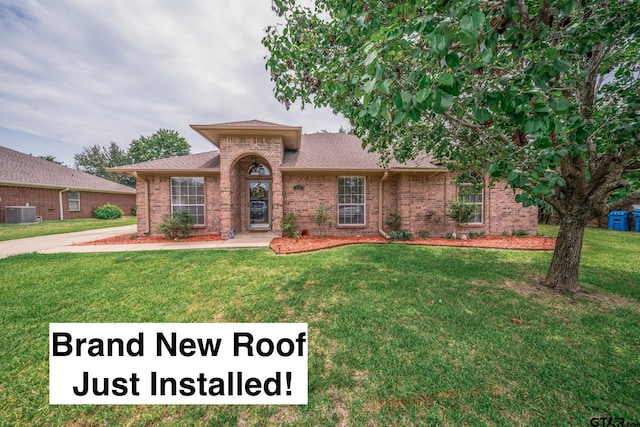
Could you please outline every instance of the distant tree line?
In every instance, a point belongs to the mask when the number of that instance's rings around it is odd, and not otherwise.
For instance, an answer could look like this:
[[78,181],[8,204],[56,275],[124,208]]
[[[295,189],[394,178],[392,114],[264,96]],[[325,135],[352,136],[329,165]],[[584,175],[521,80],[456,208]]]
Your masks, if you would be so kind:
[[120,147],[117,143],[112,141],[107,146],[95,145],[83,148],[82,152],[74,155],[74,167],[84,172],[131,187],[135,187],[135,178],[130,176],[111,173],[106,169],[114,167],[171,157],[190,154],[190,146],[186,140],[175,131],[171,130],[161,129],[150,136],[142,136],[133,140],[127,150]]

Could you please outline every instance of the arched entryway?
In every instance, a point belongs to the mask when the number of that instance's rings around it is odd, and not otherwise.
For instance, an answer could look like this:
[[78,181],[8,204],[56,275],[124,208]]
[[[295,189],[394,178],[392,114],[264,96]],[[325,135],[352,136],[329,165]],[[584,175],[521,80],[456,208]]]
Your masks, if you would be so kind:
[[237,160],[232,170],[232,177],[231,181],[232,191],[232,226],[237,232],[244,231],[264,231],[271,230],[273,225],[273,206],[272,171],[268,162],[262,157],[258,155],[246,155]]
[[272,196],[271,185],[271,174],[268,168],[263,164],[256,161],[251,166],[247,174],[247,182],[249,217],[249,230],[267,230],[271,229]]

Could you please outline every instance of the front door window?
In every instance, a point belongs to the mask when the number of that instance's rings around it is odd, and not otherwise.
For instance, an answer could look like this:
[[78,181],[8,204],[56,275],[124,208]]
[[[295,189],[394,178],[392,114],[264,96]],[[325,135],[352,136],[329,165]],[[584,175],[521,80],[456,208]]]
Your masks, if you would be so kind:
[[270,228],[270,182],[260,181],[249,181],[249,207],[250,229],[261,229]]

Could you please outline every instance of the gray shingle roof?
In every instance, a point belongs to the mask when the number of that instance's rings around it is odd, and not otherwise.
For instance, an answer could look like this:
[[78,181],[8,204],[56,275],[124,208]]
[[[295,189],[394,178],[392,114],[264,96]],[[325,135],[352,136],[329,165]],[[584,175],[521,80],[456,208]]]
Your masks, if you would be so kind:
[[135,194],[136,189],[120,184],[36,157],[0,146],[0,184],[32,187],[79,190],[113,193]]

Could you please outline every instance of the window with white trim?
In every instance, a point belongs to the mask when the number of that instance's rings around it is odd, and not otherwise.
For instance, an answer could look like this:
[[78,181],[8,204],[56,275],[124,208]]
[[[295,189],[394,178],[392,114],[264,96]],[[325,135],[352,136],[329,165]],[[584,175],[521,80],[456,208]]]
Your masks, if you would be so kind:
[[365,185],[365,177],[356,177],[338,177],[338,225],[342,226],[349,225],[365,225],[365,202],[366,198]]
[[68,210],[71,211],[80,211],[80,192],[76,191],[68,191]]
[[194,226],[201,226],[205,225],[204,210],[204,177],[171,177],[171,208],[172,212],[184,211],[188,211],[192,217]]
[[483,224],[483,210],[484,188],[484,184],[482,176],[476,173],[468,173],[458,178],[458,197],[460,201],[466,202],[474,205],[474,218],[466,224]]

